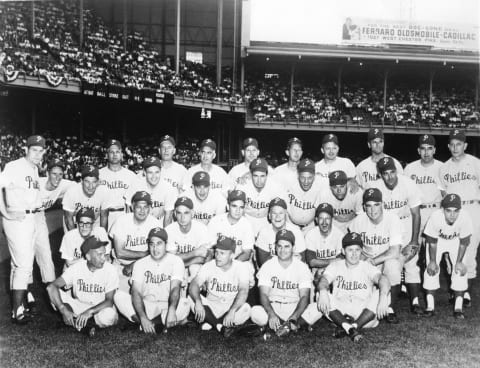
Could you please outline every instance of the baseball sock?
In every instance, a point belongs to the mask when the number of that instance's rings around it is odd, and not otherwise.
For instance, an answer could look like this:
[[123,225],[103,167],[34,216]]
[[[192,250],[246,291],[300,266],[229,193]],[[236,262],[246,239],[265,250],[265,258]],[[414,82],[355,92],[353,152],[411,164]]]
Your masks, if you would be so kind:
[[411,301],[412,306],[413,305],[417,305],[419,304],[418,299],[419,294],[420,284],[416,283],[408,283],[406,284]]
[[215,317],[213,313],[209,307],[207,306],[204,307],[205,311],[205,317],[204,322],[216,327],[219,324],[221,324],[221,320]]
[[364,309],[353,325],[355,325],[356,324],[359,329],[361,328],[369,322],[373,320],[375,317],[375,313],[367,309]]
[[[399,284],[397,285],[395,285],[391,286],[391,299],[390,308],[388,309],[392,309],[396,307],[401,291],[401,285]],[[389,311],[391,314],[390,310]]]
[[461,295],[457,295],[455,299],[455,303],[454,308],[455,311],[461,311],[463,306],[463,297]]
[[426,296],[427,306],[427,310],[432,311],[433,311],[435,307],[434,296],[433,294],[429,293],[428,292]]
[[332,310],[334,311],[330,311],[329,316],[334,323],[338,326],[342,327],[347,333],[352,326],[352,324],[348,322],[344,315],[339,311],[337,310]]

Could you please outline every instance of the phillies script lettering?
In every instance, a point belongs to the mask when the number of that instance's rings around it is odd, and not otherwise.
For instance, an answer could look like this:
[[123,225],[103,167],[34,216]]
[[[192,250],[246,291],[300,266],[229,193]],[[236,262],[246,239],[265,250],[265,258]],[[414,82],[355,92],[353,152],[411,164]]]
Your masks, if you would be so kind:
[[77,289],[79,292],[92,293],[105,293],[105,286],[99,284],[93,283],[87,283],[82,279],[78,279],[77,282]]

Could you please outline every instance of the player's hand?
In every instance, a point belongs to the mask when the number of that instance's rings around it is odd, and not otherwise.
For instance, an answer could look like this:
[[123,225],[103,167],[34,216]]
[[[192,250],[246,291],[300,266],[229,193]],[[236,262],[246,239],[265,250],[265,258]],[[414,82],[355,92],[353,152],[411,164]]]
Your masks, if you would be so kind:
[[275,331],[280,327],[281,323],[279,318],[275,313],[271,313],[273,314],[269,315],[268,321],[270,329],[274,330]]
[[322,312],[324,315],[328,315],[330,311],[330,305],[328,293],[326,290],[321,290],[318,297],[317,306],[318,310]]
[[377,307],[377,317],[379,320],[382,319],[388,315],[388,309],[389,305],[387,296],[385,295],[381,295],[380,293],[379,301]]
[[225,316],[223,320],[223,325],[226,327],[232,327],[236,324],[234,322],[235,312],[230,310]]
[[79,330],[80,330],[86,326],[88,319],[90,319],[93,315],[93,314],[90,309],[88,309],[79,315],[78,316],[76,320],[75,327]]
[[64,323],[69,326],[75,327],[75,318],[77,318],[77,315],[68,309],[66,308],[64,308],[61,312]]
[[171,309],[169,308],[167,313],[166,320],[165,324],[167,329],[173,327],[177,325],[176,311],[175,309]]
[[428,275],[432,276],[436,275],[439,271],[439,266],[434,261],[430,261],[427,267],[427,271]]
[[206,258],[208,254],[209,249],[204,245],[201,246],[195,249],[195,252],[196,256]]
[[122,272],[124,276],[130,277],[132,274],[133,268],[133,264],[135,263],[131,262],[133,263],[124,266]]
[[140,319],[141,326],[144,333],[149,334],[155,334],[155,332],[156,334],[154,322],[153,324],[152,321],[146,317]]
[[374,266],[376,266],[375,260],[371,257],[366,257],[365,260],[367,262]]
[[200,300],[195,303],[195,316],[196,320],[198,323],[202,323],[204,321],[205,315],[205,310],[203,305]]
[[355,194],[360,188],[359,184],[355,181],[357,180],[348,180],[347,185],[347,187],[349,191],[351,194]]
[[467,269],[464,263],[456,261],[455,268],[454,267],[455,273],[461,274],[459,275],[461,276],[465,276]]

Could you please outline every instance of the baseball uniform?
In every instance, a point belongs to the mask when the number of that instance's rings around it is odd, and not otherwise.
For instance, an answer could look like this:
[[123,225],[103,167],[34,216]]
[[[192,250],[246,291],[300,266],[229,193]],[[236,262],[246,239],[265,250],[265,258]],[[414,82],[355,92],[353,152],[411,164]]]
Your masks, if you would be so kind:
[[[356,168],[356,179],[360,186],[364,189],[371,187],[373,182],[381,181],[381,177],[377,169],[377,162],[373,161],[372,156],[370,156],[358,164]],[[398,175],[403,174],[403,169],[400,163],[394,158],[395,165]],[[386,155],[384,157],[390,157],[392,156]]]
[[329,186],[320,192],[320,203],[328,203],[334,208],[334,213],[333,224],[345,234],[350,224],[357,215],[363,213],[362,200],[362,194],[360,190],[352,194],[348,189],[343,200],[336,199]]
[[104,210],[108,208],[108,201],[109,196],[104,186],[98,186],[92,196],[90,198],[84,193],[81,182],[70,187],[65,194],[62,204],[63,210],[73,213],[73,221],[76,222],[75,217],[78,211],[83,208],[92,208],[95,214],[95,219],[94,226],[100,226],[100,210]]
[[164,166],[164,162],[162,162],[162,166],[160,176],[161,179],[169,184],[179,193],[182,191],[183,180],[188,170],[182,165],[174,161],[170,161],[170,166]]
[[232,190],[234,186],[233,182],[223,168],[215,164],[212,164],[210,170],[206,170],[200,165],[202,164],[198,164],[193,166],[188,170],[183,179],[183,190],[185,191],[192,187],[192,178],[195,173],[199,171],[205,171],[209,174],[210,178],[210,192],[217,191],[223,195],[226,198],[229,190]]
[[193,189],[188,189],[183,195],[191,199],[193,203],[193,219],[200,221],[207,225],[211,219],[215,216],[226,213],[227,200],[217,191],[210,191],[206,199],[202,201],[196,196]]
[[288,162],[278,166],[274,170],[272,176],[273,180],[278,183],[284,188],[287,188],[295,184],[298,180],[298,172],[296,167],[292,168],[288,166]]
[[[272,257],[276,255],[275,244],[275,238],[277,230],[270,224],[268,224],[260,230],[256,239],[255,244],[256,247],[264,251],[269,253]],[[295,237],[294,254],[298,256],[306,250],[305,240],[301,230],[300,231],[299,227],[291,223],[287,222],[285,225],[285,229],[291,231]]]
[[334,161],[330,161],[328,162],[323,159],[315,164],[315,173],[317,176],[317,178],[322,178],[323,181],[328,181],[328,176],[331,172],[339,170],[345,172],[348,178],[354,178],[356,175],[355,167],[351,160],[347,158],[341,157],[336,157]]
[[325,183],[319,181],[316,178],[311,187],[308,191],[304,191],[300,185],[297,178],[296,182],[287,188],[287,211],[291,222],[303,228],[313,223],[315,215],[315,211],[319,204],[322,203],[320,199],[320,194]]
[[311,229],[306,233],[305,238],[305,242],[307,251],[314,253],[316,258],[322,260],[333,260],[337,258],[341,253],[342,247],[342,239],[345,234],[333,225],[330,232],[326,237],[322,235],[318,227],[317,226]]

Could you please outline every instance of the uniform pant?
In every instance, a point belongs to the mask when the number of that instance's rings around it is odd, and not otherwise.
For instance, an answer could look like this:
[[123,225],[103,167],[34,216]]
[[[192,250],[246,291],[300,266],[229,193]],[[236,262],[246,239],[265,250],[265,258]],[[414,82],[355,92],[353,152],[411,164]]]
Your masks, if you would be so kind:
[[476,278],[477,274],[477,266],[476,257],[479,244],[480,240],[480,226],[478,226],[478,221],[480,218],[480,205],[478,202],[473,204],[466,204],[461,208],[464,208],[470,216],[473,226],[473,232],[470,241],[470,243],[466,250],[464,257],[464,262],[467,268],[467,275],[468,279]]
[[[209,299],[201,295],[201,302],[204,307],[209,307],[216,319],[221,319],[229,310],[234,302],[216,302]],[[244,303],[235,313],[234,318],[234,324],[238,326],[246,322],[251,316],[251,307],[248,303]],[[191,309],[194,314],[195,311],[195,304],[190,297],[191,303]]]
[[52,258],[51,248],[49,238],[49,233],[44,212],[40,212],[35,214],[35,236],[34,249],[35,259],[39,267],[41,275],[42,280],[45,284],[51,282],[55,280],[55,270]]
[[[274,311],[277,315],[282,321],[287,321],[293,313],[297,307],[297,303],[283,303],[271,302],[271,305]],[[260,326],[266,326],[268,323],[268,315],[263,306],[259,305],[252,307],[251,318],[254,323]],[[301,317],[308,323],[306,324],[312,325],[320,319],[322,315],[318,310],[315,303],[310,303],[302,314]]]

